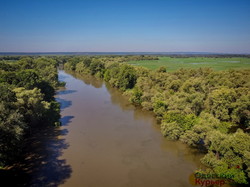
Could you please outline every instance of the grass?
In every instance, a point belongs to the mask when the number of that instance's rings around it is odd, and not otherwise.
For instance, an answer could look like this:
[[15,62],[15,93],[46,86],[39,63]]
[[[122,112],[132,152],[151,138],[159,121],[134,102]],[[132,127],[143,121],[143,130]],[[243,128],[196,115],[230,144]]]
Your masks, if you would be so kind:
[[162,66],[166,67],[168,72],[169,71],[174,71],[181,68],[192,68],[209,67],[217,71],[231,69],[245,69],[250,68],[250,58],[237,57],[227,58],[218,58],[198,57],[181,58],[163,57],[159,57],[159,60],[153,60],[135,61],[131,61],[127,62],[127,63],[132,65],[145,67],[151,69],[156,69]]

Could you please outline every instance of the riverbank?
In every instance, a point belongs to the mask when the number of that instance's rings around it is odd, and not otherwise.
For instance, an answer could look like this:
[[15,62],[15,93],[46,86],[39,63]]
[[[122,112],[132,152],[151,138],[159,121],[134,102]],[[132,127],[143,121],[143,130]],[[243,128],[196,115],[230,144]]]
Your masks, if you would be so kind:
[[166,184],[173,186],[192,186],[189,182],[189,177],[199,166],[199,158],[202,156],[196,153],[185,145],[179,142],[168,141],[161,136],[159,127],[156,123],[156,120],[150,112],[141,111],[128,102],[121,92],[104,84],[104,82],[91,76],[80,76],[76,74],[73,76],[60,71],[59,74],[59,79],[66,82],[66,90],[62,91],[58,93],[57,99],[62,105],[61,111],[62,119],[66,120],[62,125],[61,130],[66,133],[61,137],[70,146],[64,150],[60,158],[67,161],[72,169],[72,173],[62,186],[82,185],[83,186],[98,186],[102,185],[109,186],[166,186]]
[[72,70],[82,74],[91,74],[104,80],[113,87],[117,88],[129,97],[129,101],[135,105],[140,107],[144,110],[152,111],[160,123],[162,135],[171,140],[179,140],[206,153],[206,155],[200,160],[207,169],[199,172],[206,174],[214,174],[219,175],[223,173],[234,173],[232,181],[239,184],[247,184],[249,179],[249,162],[250,138],[248,131],[249,127],[249,102],[250,94],[247,79],[250,76],[249,69],[220,71],[216,72],[209,68],[189,69],[183,69],[173,72],[168,72],[165,67],[161,67],[155,71],[150,70],[145,68],[132,66],[119,61],[120,57],[74,57],[64,64],[65,69]]

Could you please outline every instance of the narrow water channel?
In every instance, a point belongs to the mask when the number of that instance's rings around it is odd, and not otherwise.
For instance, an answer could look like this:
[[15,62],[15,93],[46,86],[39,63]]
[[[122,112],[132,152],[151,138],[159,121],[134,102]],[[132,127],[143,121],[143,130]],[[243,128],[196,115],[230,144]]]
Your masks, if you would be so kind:
[[61,182],[56,184],[65,187],[77,186],[90,187],[164,187],[162,186],[181,187],[192,186],[189,181],[189,177],[199,166],[200,155],[195,154],[192,150],[185,145],[179,142],[168,141],[161,135],[160,130],[152,114],[137,109],[127,101],[118,90],[111,88],[101,81],[89,76],[83,77],[68,74],[63,71],[59,71],[59,79],[66,82],[66,89],[58,92],[57,99],[61,104],[62,125],[60,128],[60,133],[56,135],[58,140],[62,140],[66,146],[62,149],[58,159],[64,162],[68,167],[69,172],[66,178]]

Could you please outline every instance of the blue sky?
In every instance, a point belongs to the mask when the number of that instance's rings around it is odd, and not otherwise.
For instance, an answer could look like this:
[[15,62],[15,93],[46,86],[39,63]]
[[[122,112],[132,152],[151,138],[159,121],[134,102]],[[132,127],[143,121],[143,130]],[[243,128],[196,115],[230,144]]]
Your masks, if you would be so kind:
[[235,53],[250,53],[250,0],[0,0],[0,52],[122,52],[212,52]]

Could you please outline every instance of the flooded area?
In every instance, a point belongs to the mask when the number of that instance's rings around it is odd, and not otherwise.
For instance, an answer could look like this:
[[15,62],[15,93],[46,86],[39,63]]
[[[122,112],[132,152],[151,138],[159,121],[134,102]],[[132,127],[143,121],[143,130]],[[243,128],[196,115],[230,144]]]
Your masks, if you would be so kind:
[[[45,146],[52,151],[55,141],[63,143],[63,145],[60,149],[60,154],[56,153],[47,156],[43,162],[48,163],[46,168],[39,169],[34,175],[34,179],[44,173],[48,176],[59,175],[54,178],[48,178],[46,184],[52,186],[61,186],[66,187],[77,186],[96,187],[100,186],[109,187],[156,187],[171,186],[181,187],[192,186],[189,181],[189,177],[200,165],[199,160],[201,155],[196,153],[185,145],[179,142],[168,141],[161,135],[159,126],[151,113],[137,109],[127,101],[127,100],[117,89],[111,88],[101,81],[89,76],[83,77],[68,74],[63,71],[59,71],[59,79],[66,82],[66,89],[57,92],[57,99],[61,104],[61,116],[62,126],[57,130],[56,139],[52,141],[48,140]],[[60,181],[60,167],[64,169],[66,173]],[[50,164],[50,156],[57,159],[53,167]],[[34,187],[39,182],[38,180],[33,180]],[[58,164],[59,166],[58,170],[52,169]]]

